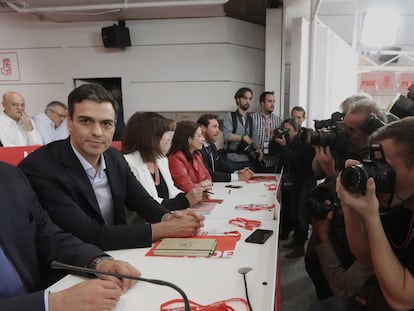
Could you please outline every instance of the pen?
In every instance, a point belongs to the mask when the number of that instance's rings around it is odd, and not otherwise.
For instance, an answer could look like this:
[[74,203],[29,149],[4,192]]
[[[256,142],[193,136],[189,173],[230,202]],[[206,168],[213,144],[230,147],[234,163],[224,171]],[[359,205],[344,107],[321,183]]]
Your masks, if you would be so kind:
[[203,191],[209,194],[214,195],[214,193],[210,191]]

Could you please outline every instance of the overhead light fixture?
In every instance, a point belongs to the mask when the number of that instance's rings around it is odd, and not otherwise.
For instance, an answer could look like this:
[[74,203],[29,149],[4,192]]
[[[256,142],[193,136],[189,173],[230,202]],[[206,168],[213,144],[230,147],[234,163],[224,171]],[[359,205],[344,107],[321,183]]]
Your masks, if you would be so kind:
[[360,44],[365,47],[372,48],[378,48],[382,46],[393,45],[395,44],[400,24],[400,16],[397,10],[390,8],[378,8],[374,9],[369,9],[366,13],[364,18],[360,40]]

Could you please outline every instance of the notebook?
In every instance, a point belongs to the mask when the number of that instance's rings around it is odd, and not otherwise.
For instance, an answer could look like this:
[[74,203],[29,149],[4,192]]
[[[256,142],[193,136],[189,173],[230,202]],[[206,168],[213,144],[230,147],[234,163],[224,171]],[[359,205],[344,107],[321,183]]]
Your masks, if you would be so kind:
[[153,251],[154,255],[163,256],[189,256],[208,257],[214,254],[217,243],[217,239],[209,239],[187,238],[164,238],[156,247]]

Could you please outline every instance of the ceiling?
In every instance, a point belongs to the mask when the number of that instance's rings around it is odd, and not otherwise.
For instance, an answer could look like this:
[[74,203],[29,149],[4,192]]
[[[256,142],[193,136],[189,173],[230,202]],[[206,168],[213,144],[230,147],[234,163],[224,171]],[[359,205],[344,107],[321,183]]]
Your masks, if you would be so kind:
[[0,12],[11,12],[16,11],[23,14],[31,14],[36,16],[42,20],[61,22],[116,20],[130,20],[145,19],[210,17],[215,16],[228,16],[258,24],[265,25],[265,15],[266,7],[274,7],[281,6],[281,0],[0,0]]

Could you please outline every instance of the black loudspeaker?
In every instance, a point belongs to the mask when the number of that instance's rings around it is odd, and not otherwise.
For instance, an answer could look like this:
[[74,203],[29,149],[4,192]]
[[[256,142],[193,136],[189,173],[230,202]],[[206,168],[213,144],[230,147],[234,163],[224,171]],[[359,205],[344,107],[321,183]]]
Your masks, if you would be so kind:
[[124,48],[131,45],[129,29],[123,25],[115,25],[114,23],[114,25],[102,28],[101,34],[102,36],[103,43],[105,48]]

